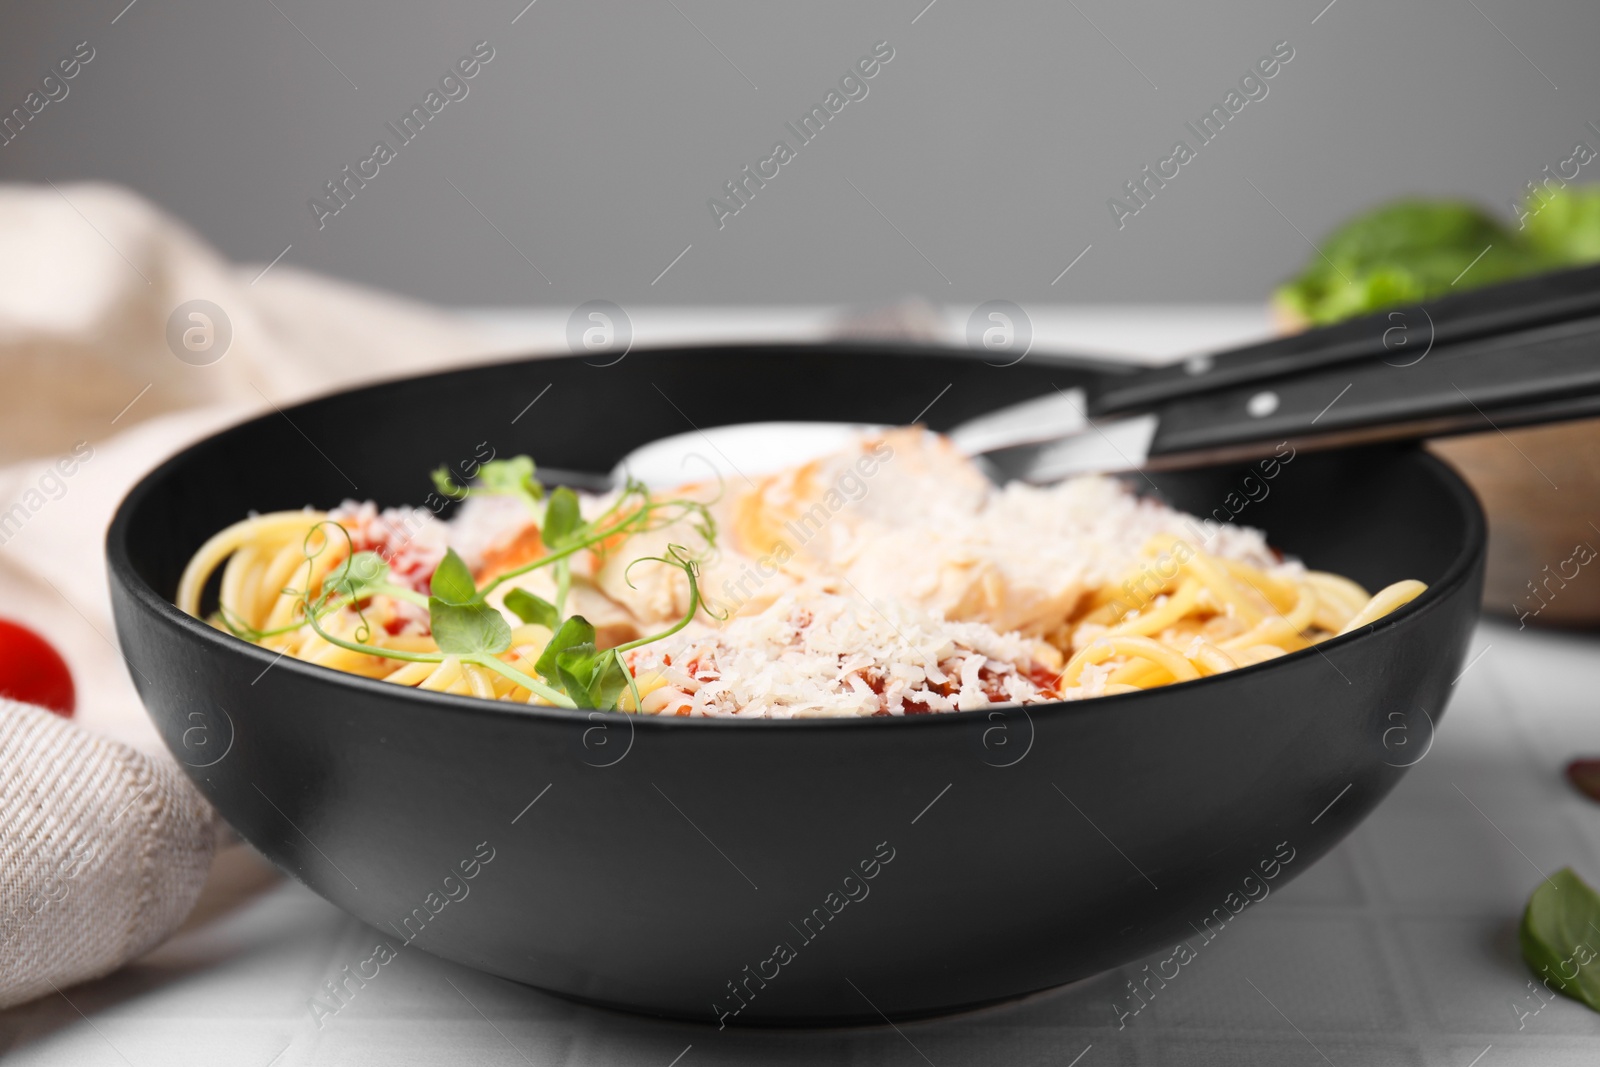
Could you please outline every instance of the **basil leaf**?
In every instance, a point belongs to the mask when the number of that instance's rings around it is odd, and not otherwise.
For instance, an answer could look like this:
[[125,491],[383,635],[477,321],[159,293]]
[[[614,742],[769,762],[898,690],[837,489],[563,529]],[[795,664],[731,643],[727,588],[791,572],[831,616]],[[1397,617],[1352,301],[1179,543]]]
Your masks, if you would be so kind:
[[504,651],[511,645],[511,627],[498,611],[481,602],[474,604],[452,604],[433,596],[429,602],[430,619],[433,639],[441,651],[453,655],[466,655],[484,653],[493,655]]
[[439,564],[431,580],[431,595],[446,603],[461,605],[473,603],[478,600],[477,590],[471,573],[462,559],[451,549],[447,549],[446,555]]
[[388,581],[389,567],[376,552],[364,551],[349,556],[330,572],[323,584],[324,590],[356,601],[369,594],[370,587]]
[[[576,646],[594,643],[595,633],[593,626],[581,616],[573,616],[565,621],[555,633],[534,666],[535,672],[543,679],[554,684],[562,684],[557,669],[557,656],[566,649]],[[569,691],[568,696],[577,696]]]
[[542,625],[554,632],[559,628],[559,616],[554,605],[540,597],[520,588],[513,588],[505,595],[504,604],[525,623]]
[[1537,977],[1546,981],[1555,989],[1600,1012],[1600,896],[1569,868],[1563,868],[1537,887],[1530,898],[1519,929],[1519,938],[1524,958]]
[[543,487],[535,477],[536,466],[530,456],[523,455],[504,460],[496,460],[483,464],[479,472],[479,483],[484,490],[495,494],[523,495],[535,502],[543,497]]
[[547,546],[559,548],[582,523],[577,495],[570,488],[563,486],[552,491],[546,509],[541,536]]

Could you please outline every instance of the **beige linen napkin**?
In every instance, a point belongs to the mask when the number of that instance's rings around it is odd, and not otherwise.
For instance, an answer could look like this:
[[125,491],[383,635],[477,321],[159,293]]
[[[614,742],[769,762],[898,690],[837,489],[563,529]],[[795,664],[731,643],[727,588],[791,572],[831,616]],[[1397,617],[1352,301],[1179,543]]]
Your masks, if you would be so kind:
[[497,343],[487,332],[435,310],[291,268],[292,252],[270,269],[232,266],[181,225],[128,191],[100,185],[0,186],[0,614],[42,633],[66,657],[78,690],[78,711],[72,724],[14,702],[0,702],[0,1007],[106,972],[162,941],[193,908],[213,853],[214,815],[170,759],[139,703],[115,644],[103,559],[104,531],[118,501],[136,479],[182,445],[246,416],[349,384],[490,358]]
[[0,863],[0,1007],[18,1003],[72,983],[103,975],[160,943],[190,912],[213,856],[215,813],[170,760],[146,756],[123,744],[96,736],[42,709],[0,699],[0,824],[6,828]]
[[[220,402],[266,407],[366,380],[407,374],[490,355],[494,343],[486,333],[440,312],[388,295],[294,269],[292,250],[272,268],[233,267],[186,228],[127,190],[97,184],[0,187],[0,435],[0,461],[64,452],[79,440],[97,441],[154,415]],[[188,348],[205,340],[189,306],[198,300],[214,305],[211,349]]]

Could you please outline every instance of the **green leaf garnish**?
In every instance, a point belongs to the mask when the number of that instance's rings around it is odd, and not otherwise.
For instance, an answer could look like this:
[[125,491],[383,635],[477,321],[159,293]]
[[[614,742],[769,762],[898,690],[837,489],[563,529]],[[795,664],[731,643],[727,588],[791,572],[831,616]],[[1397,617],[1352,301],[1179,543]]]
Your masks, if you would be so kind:
[[442,466],[431,472],[431,477],[438,491],[450,499],[459,501],[476,494],[521,496],[536,512],[545,490],[535,476],[536,467],[531,457],[523,455],[504,460],[495,460],[480,465],[475,485],[460,485],[447,465]]
[[637,693],[632,675],[617,653],[611,650],[601,653],[602,661],[598,669],[596,679],[591,688],[596,698],[595,708],[615,710],[618,706],[620,695],[624,689],[633,689],[637,699]]
[[[633,535],[685,521],[704,539],[707,552],[713,547],[717,528],[706,503],[691,499],[657,500],[643,483],[630,479],[598,516],[585,520],[576,492],[561,486],[546,496],[531,458],[522,456],[482,464],[476,484],[461,487],[445,467],[431,473],[438,491],[457,501],[476,493],[521,496],[541,519],[541,536],[547,551],[531,562],[501,573],[477,589],[470,569],[454,550],[447,550],[431,579],[431,597],[395,583],[387,563],[374,552],[355,552],[350,532],[333,520],[316,524],[306,536],[304,550],[308,586],[314,561],[333,541],[323,527],[332,526],[342,535],[349,554],[329,571],[315,597],[310,589],[284,589],[299,600],[303,619],[272,631],[249,629],[219,604],[218,618],[234,633],[253,641],[307,626],[333,646],[382,659],[439,664],[450,656],[493,672],[559,707],[616,710],[623,691],[633,691],[635,710],[639,705],[639,690],[622,654],[680,631],[702,607],[696,578],[701,558],[672,543],[661,557],[642,557],[684,570],[689,583],[690,603],[682,619],[665,630],[610,649],[598,649],[594,627],[582,616],[564,617],[572,579],[571,558],[587,549],[604,558]],[[557,592],[554,604],[515,586],[504,597],[506,609],[525,622],[546,626],[553,634],[530,675],[519,665],[497,658],[511,647],[512,631],[505,617],[485,601],[488,594],[515,576],[550,567]],[[372,645],[362,606],[375,595],[427,606],[436,651],[418,652]],[[353,611],[361,621],[351,636],[336,635],[322,625],[323,618],[337,611]]]
[[593,691],[594,676],[600,656],[599,650],[591,641],[564,648],[554,659],[556,678],[568,695],[585,707],[603,708],[599,698]]
[[561,486],[552,491],[547,505],[541,535],[546,545],[555,548],[562,547],[583,524],[577,496],[569,487]]
[[431,582],[432,596],[448,604],[462,605],[477,602],[480,598],[470,570],[454,549],[447,549],[445,556],[438,565]]
[[615,708],[619,696],[629,679],[617,656],[611,650],[599,651],[593,643],[585,642],[564,648],[555,658],[557,674],[568,694],[584,706],[599,709]]
[[580,615],[566,620],[547,646],[535,666],[536,672],[562,690],[580,706],[603,710],[615,710],[620,693],[632,682],[631,676],[614,650],[599,650],[596,645],[594,628]]
[[510,647],[512,636],[510,626],[499,612],[485,604],[452,604],[435,597],[430,600],[430,620],[433,638],[442,652],[455,655],[497,655]]
[[[407,662],[442,663],[446,657],[446,653],[413,652],[370,645],[360,641],[352,641],[327,631],[321,626],[318,616],[314,611],[308,611],[305,621],[314,632],[329,643],[348,650],[380,658],[393,659]],[[484,653],[466,653],[459,656],[465,662],[470,662],[497,673],[560,707],[571,708],[577,706],[569,697],[490,654]],[[462,606],[452,606],[468,610]]]
[[553,679],[557,677],[557,656],[566,649],[584,644],[593,645],[595,641],[595,629],[583,616],[573,616],[565,621],[552,637],[533,667],[542,678]]
[[459,501],[465,499],[469,491],[455,482],[449,467],[443,465],[429,473],[438,492],[450,499]]
[[1600,1012],[1600,896],[1569,868],[1563,868],[1537,887],[1530,898],[1519,929],[1519,938],[1524,959],[1539,978],[1556,990]]
[[554,605],[540,597],[520,588],[513,588],[505,595],[504,604],[525,623],[545,626],[554,633],[560,626],[559,613]]
[[535,478],[535,464],[531,457],[521,455],[505,460],[491,461],[482,465],[478,477],[480,491],[500,495],[524,495],[532,502],[538,502],[544,495],[543,485]]

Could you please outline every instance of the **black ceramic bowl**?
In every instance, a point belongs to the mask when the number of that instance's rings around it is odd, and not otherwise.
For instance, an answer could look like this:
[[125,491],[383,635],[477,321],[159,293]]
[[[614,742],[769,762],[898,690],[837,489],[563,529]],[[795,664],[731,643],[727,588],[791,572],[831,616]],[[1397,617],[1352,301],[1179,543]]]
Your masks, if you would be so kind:
[[[1075,381],[1085,368],[1037,359],[1000,369],[943,352],[836,346],[638,352],[605,369],[571,358],[489,366],[361,389],[264,416],[193,446],[148,475],[123,502],[107,538],[117,629],[144,703],[193,780],[246,839],[321,895],[374,926],[373,935],[589,1002],[726,1024],[871,1020],[952,1010],[1067,982],[1174,945],[1304,871],[1356,825],[1425,751],[1470,637],[1479,596],[1485,527],[1473,497],[1445,466],[1412,448],[1298,455],[1238,519],[1264,528],[1282,550],[1375,587],[1409,576],[1431,583],[1423,597],[1367,629],[1257,667],[1150,692],[1031,709],[892,719],[726,722],[537,709],[406,689],[276,657],[179,612],[170,602],[185,561],[208,535],[248,513],[369,496],[386,505],[424,500],[430,468],[472,457],[482,441],[504,456],[527,451],[549,467],[604,472],[631,447],[687,428],[768,418],[903,422],[951,383],[927,418],[935,427]],[[1205,515],[1241,486],[1242,469],[1211,469],[1154,476],[1171,503]],[[367,952],[351,960],[353,974],[382,966]]]

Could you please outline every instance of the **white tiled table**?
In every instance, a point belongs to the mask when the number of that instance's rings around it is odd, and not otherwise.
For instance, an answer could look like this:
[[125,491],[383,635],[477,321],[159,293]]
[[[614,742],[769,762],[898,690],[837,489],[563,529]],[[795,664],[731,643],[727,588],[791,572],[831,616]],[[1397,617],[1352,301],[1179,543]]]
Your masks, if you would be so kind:
[[[1600,885],[1600,808],[1571,792],[1560,775],[1567,758],[1600,752],[1600,636],[1539,632],[1486,621],[1434,745],[1390,797],[1345,843],[1294,882],[1245,912],[1120,1032],[1110,1004],[1138,965],[1005,1006],[938,1020],[852,1030],[765,1032],[661,1022],[586,1008],[422,954],[406,952],[320,1028],[307,1005],[324,981],[371,944],[366,928],[296,884],[284,882],[239,910],[191,931],[112,977],[0,1015],[0,1050],[9,1065],[145,1065],[530,1064],[706,1067],[752,1063],[1102,1067],[1119,1064],[1543,1067],[1600,1063],[1600,1016],[1564,998],[1540,1007],[1516,948],[1516,922],[1539,876],[1566,864]],[[1187,318],[1060,316],[1060,340],[1085,345],[1092,326],[1115,347],[1161,355],[1247,336],[1261,327],[1258,311],[1216,312]],[[548,326],[529,317],[503,323],[532,335]]]

